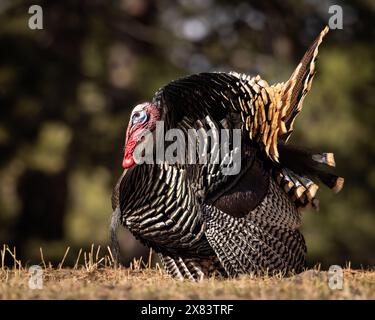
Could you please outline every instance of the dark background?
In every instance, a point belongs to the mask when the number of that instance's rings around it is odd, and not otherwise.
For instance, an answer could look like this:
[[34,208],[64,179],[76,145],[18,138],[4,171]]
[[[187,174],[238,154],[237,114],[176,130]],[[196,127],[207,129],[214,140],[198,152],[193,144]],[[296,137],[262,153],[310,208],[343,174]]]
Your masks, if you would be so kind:
[[[0,242],[17,247],[18,256],[30,263],[40,262],[39,247],[43,247],[45,259],[57,263],[69,245],[72,249],[66,260],[68,264],[73,262],[80,247],[87,248],[93,243],[107,246],[111,188],[120,174],[124,136],[130,110],[138,103],[149,99],[160,86],[179,76],[203,71],[234,70],[254,75],[259,74],[270,83],[287,80],[304,52],[329,20],[328,7],[332,4],[340,4],[344,11],[344,30],[331,30],[320,49],[317,74],[290,142],[335,153],[339,171],[346,179],[345,189],[336,196],[322,186],[320,193],[321,212],[305,211],[303,231],[307,240],[309,264],[322,263],[324,267],[351,262],[353,267],[375,265],[375,212],[374,208],[375,186],[375,82],[374,39],[375,1],[365,0],[345,2],[339,1],[229,1],[209,0],[151,1],[147,0],[27,1],[0,1]],[[149,254],[129,234],[122,232],[121,237],[125,264],[134,256]],[[28,7],[33,4],[42,5],[44,15],[44,30],[28,29]]]

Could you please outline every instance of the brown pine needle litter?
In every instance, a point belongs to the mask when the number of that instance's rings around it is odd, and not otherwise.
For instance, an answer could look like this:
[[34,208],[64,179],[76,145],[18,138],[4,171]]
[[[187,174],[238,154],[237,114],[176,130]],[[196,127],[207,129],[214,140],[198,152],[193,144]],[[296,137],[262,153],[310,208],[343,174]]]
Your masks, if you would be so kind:
[[[375,270],[352,270],[349,264],[343,271],[344,275],[343,286],[341,290],[331,290],[328,284],[327,273],[318,267],[288,278],[284,278],[279,275],[259,277],[251,276],[243,276],[232,279],[226,279],[210,278],[198,283],[187,281],[178,281],[170,278],[163,270],[159,264],[152,266],[152,251],[146,263],[140,259],[134,259],[129,267],[117,266],[109,246],[104,251],[99,247],[92,245],[89,252],[79,251],[73,268],[64,267],[64,262],[70,251],[70,247],[67,248],[59,264],[54,268],[50,262],[45,262],[42,248],[40,248],[41,261],[39,265],[43,273],[43,289],[30,289],[29,284],[30,279],[29,266],[24,266],[17,256],[16,249],[3,245],[0,250],[1,267],[0,272],[0,299],[375,299]],[[5,258],[10,256],[13,260],[12,266],[5,266]]]

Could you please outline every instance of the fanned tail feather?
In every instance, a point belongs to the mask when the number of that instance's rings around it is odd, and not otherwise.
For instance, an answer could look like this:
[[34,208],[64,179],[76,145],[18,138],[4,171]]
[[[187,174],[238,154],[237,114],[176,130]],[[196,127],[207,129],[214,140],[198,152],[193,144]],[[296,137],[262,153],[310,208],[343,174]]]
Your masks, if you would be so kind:
[[[312,83],[315,73],[315,63],[317,58],[319,45],[321,44],[324,37],[330,29],[326,26],[303,57],[299,64],[288,81],[282,86],[281,97],[281,118],[280,129],[281,140],[286,142],[289,138],[293,130],[293,124],[297,115],[301,112],[304,99],[311,88]],[[275,85],[275,87],[280,89],[280,85]]]
[[344,178],[330,172],[336,166],[333,153],[322,153],[318,154],[303,150],[289,145],[279,144],[280,158],[280,165],[275,171],[275,178],[278,183],[296,204],[297,208],[304,208],[310,206],[319,210],[319,201],[315,197],[319,187],[318,183],[320,182],[327,186],[335,193],[339,192],[343,188],[344,182]]

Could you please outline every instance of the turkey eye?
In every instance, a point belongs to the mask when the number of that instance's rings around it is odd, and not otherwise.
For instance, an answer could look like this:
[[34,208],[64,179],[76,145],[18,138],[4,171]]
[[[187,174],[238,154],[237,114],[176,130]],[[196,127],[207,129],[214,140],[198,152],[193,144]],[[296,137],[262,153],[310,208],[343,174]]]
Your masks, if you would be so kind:
[[132,124],[143,123],[147,120],[147,115],[145,111],[139,111],[141,112],[136,112],[133,114],[131,120],[132,118]]

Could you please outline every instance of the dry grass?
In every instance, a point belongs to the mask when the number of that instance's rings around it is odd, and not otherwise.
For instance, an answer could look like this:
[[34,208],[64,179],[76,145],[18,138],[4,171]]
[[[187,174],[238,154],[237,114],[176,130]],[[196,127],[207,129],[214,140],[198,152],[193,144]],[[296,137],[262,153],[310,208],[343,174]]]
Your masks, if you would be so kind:
[[[105,256],[100,256],[100,248],[91,247],[89,252],[80,252],[74,268],[63,268],[64,261],[69,251],[68,249],[59,265],[55,267],[45,261],[41,250],[41,264],[44,282],[43,289],[29,289],[28,283],[29,279],[28,269],[16,258],[16,252],[5,246],[1,250],[0,291],[0,299],[375,299],[375,271],[353,270],[349,267],[344,270],[344,285],[342,290],[330,290],[327,284],[327,273],[317,269],[308,271],[290,278],[282,278],[277,276],[258,278],[247,276],[234,279],[208,279],[198,283],[194,283],[187,281],[176,281],[168,277],[158,265],[154,268],[150,267],[151,259],[146,263],[135,259],[129,268],[116,267],[108,249]],[[12,268],[5,267],[4,263],[5,257],[9,253],[14,259],[14,264]]]

